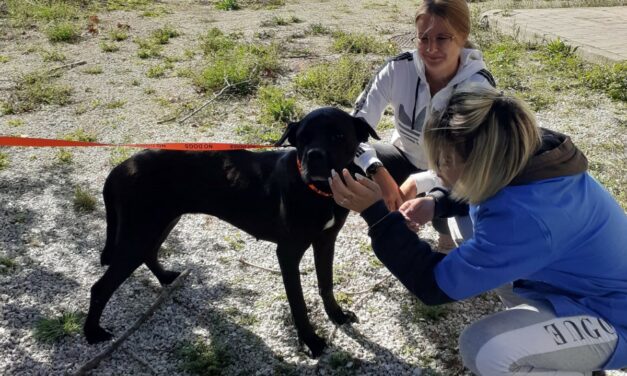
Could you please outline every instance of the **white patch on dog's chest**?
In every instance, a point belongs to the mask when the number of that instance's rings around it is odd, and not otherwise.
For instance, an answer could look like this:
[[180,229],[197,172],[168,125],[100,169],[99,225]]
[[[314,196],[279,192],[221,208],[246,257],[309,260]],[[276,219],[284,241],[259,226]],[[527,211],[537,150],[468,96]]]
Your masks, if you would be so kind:
[[335,223],[335,218],[333,214],[332,215],[329,221],[324,225],[323,230],[325,230],[331,228]]

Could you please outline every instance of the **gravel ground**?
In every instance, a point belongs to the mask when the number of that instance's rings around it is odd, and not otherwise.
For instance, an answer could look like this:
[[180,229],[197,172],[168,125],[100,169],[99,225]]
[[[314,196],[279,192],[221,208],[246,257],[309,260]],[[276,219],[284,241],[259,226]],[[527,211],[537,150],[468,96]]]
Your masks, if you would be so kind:
[[[253,239],[232,226],[206,215],[185,216],[165,243],[161,258],[166,266],[177,270],[192,269],[182,287],[110,358],[102,362],[91,374],[185,374],[176,350],[183,342],[199,340],[224,345],[230,354],[230,364],[222,371],[228,375],[332,374],[407,375],[466,375],[457,353],[457,336],[468,323],[503,308],[492,293],[449,306],[442,312],[427,311],[380,265],[370,252],[364,222],[352,214],[337,240],[335,265],[336,292],[342,293],[343,306],[354,310],[361,322],[338,329],[327,319],[317,292],[312,254],[308,251],[301,265],[303,287],[312,322],[329,340],[330,350],[319,360],[311,360],[299,347],[280,276],[262,269],[241,264],[240,258],[265,268],[277,269],[273,244]],[[103,32],[120,23],[131,25],[129,40],[120,43],[121,51],[105,55],[98,46],[105,36],[86,36],[78,45],[50,45],[37,30],[16,31],[0,23],[0,52],[10,60],[0,66],[0,97],[10,94],[12,81],[25,72],[57,66],[43,61],[39,50],[59,49],[72,61],[87,60],[87,66],[101,66],[102,74],[87,74],[82,67],[67,69],[60,80],[74,88],[71,105],[61,107],[46,106],[30,113],[0,117],[0,134],[55,138],[82,128],[96,135],[101,142],[200,141],[239,142],[241,137],[234,131],[236,124],[254,124],[259,109],[253,103],[232,97],[211,109],[211,116],[194,118],[184,125],[156,123],[184,104],[199,105],[204,99],[186,79],[171,72],[162,79],[147,79],[145,71],[157,62],[137,59],[133,37],[145,37],[153,30],[168,24],[184,34],[165,46],[165,56],[181,56],[187,48],[197,48],[198,36],[211,27],[242,32],[247,39],[260,29],[259,22],[278,14],[287,17],[294,15],[306,22],[272,30],[290,48],[306,47],[317,52],[329,47],[328,37],[297,38],[312,20],[347,30],[370,30],[391,35],[406,33],[413,12],[414,2],[403,1],[391,6],[354,7],[355,1],[321,2],[293,1],[278,10],[220,12],[202,2],[162,2],[171,12],[156,18],[141,17],[139,12],[115,12],[99,14]],[[105,239],[105,213],[100,193],[116,150],[102,149],[71,150],[73,163],[61,163],[54,149],[4,148],[10,166],[0,172],[0,255],[13,259],[17,266],[0,270],[0,371],[15,376],[71,373],[110,344],[88,345],[81,335],[70,336],[52,344],[41,343],[32,336],[35,324],[41,317],[54,317],[65,311],[87,311],[90,286],[104,273],[98,258]],[[625,149],[625,109],[599,95],[587,109],[577,105],[579,98],[564,97],[560,103],[537,115],[543,125],[573,134],[576,141],[613,140]],[[117,291],[104,312],[102,324],[118,336],[131,326],[158,296],[161,287],[143,265]],[[73,196],[77,186],[97,196],[96,210],[85,214],[73,209]],[[313,61],[327,58],[321,54],[314,57],[286,59],[287,71],[284,81]],[[195,67],[201,57],[175,62],[176,68]],[[420,235],[433,242],[436,234],[426,227]],[[112,101],[124,101],[120,108],[107,108]],[[612,376],[627,375],[616,370]]]

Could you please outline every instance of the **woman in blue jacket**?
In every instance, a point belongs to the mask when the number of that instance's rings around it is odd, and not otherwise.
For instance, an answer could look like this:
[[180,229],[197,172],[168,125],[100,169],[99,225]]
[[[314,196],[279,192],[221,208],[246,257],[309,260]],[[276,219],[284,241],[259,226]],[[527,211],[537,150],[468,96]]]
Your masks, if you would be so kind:
[[[455,93],[444,111],[430,120],[425,129],[425,144],[430,165],[451,191],[452,200],[447,193],[436,192],[394,212],[389,212],[381,198],[381,190],[375,182],[358,175],[356,181],[344,170],[342,180],[336,172],[330,183],[337,203],[361,214],[368,224],[373,248],[377,256],[396,277],[425,304],[435,305],[464,299],[495,289],[508,309],[471,324],[460,337],[460,352],[465,365],[477,375],[589,375],[594,370],[627,367],[627,215],[605,189],[586,172],[588,162],[567,136],[537,127],[532,114],[522,102],[492,89],[475,88]],[[435,252],[410,229],[435,217],[446,217],[455,213],[457,199],[469,203],[474,235],[447,255]]]

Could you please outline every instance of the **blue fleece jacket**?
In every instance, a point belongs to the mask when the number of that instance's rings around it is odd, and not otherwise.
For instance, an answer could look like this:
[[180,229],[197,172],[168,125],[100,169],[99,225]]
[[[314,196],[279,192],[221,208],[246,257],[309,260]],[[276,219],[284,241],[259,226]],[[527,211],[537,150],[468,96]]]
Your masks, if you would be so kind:
[[402,216],[399,212],[389,213],[381,201],[361,213],[369,224],[373,247],[377,256],[406,287],[427,304],[437,304],[468,298],[495,288],[509,282],[514,282],[514,291],[525,298],[549,301],[559,317],[587,314],[597,316],[613,325],[619,338],[616,350],[605,366],[606,370],[627,366],[627,217],[624,211],[606,190],[586,172],[579,174],[545,179],[507,186],[495,195],[478,205],[471,205],[470,210],[475,232],[474,237],[446,256],[431,251],[429,245],[408,229]]

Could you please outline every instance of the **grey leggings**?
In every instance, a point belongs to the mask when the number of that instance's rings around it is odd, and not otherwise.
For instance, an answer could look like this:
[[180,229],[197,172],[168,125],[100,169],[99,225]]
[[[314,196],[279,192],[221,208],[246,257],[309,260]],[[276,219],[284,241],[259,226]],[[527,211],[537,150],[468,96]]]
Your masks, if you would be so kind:
[[464,330],[459,340],[460,353],[465,366],[477,375],[487,376],[500,375],[568,376],[587,375],[602,368],[614,351],[617,341],[617,336],[613,327],[598,317],[583,315],[557,318],[552,308],[548,303],[523,299],[514,294],[510,285],[495,290],[508,309],[491,315],[472,324]]
[[[497,294],[507,309],[484,318],[472,324],[464,330],[459,340],[460,353],[465,366],[477,375],[485,376],[506,375],[561,376],[572,376],[591,375],[592,371],[601,369],[614,352],[618,340],[615,330],[611,325],[600,318],[587,315],[564,317],[556,317],[552,306],[546,302],[524,299],[513,292],[512,285],[508,284],[495,290]],[[473,236],[472,224],[469,220],[461,221],[449,218],[448,224],[454,240],[458,244]]]

